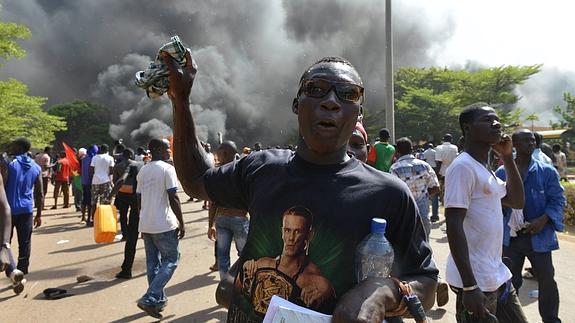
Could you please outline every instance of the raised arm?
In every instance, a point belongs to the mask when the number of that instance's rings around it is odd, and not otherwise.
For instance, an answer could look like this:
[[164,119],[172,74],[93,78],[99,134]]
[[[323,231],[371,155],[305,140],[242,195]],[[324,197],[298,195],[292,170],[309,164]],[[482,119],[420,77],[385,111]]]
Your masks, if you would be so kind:
[[504,135],[499,143],[491,147],[496,152],[503,162],[506,173],[506,181],[507,195],[502,200],[502,205],[516,209],[523,209],[525,202],[525,197],[524,193],[523,182],[513,158],[513,144],[510,136]]
[[[10,243],[10,236],[12,229],[11,216],[11,212],[10,208],[5,192],[4,187],[4,183],[0,174],[0,244]],[[1,246],[0,247],[0,270],[3,271],[10,264],[10,260],[9,255],[10,250]]]
[[191,56],[189,50],[186,51],[186,60],[187,64],[182,69],[168,53],[162,51],[162,57],[169,70],[169,84],[168,95],[172,103],[174,113],[173,116],[174,128],[173,141],[174,145],[173,150],[174,165],[179,179],[185,192],[190,196],[205,200],[209,199],[206,192],[203,181],[203,176],[207,170],[211,167],[210,163],[201,144],[196,135],[196,129],[193,117],[190,108],[190,94],[197,70],[197,67]]

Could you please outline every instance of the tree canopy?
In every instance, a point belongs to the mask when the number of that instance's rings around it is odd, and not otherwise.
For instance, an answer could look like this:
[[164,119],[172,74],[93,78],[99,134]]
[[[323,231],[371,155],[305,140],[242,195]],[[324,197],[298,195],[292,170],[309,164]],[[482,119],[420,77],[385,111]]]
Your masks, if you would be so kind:
[[48,110],[48,114],[61,117],[66,121],[68,126],[67,130],[63,130],[56,133],[56,142],[65,142],[73,147],[86,147],[91,144],[95,144],[108,143],[113,141],[108,131],[110,120],[110,112],[109,108],[86,101],[75,101],[67,103],[51,106]]
[[563,106],[559,106],[559,105],[554,108],[554,111],[558,114],[560,118],[558,122],[551,122],[551,125],[554,129],[559,128],[564,128],[575,129],[575,96],[567,92],[563,94],[563,99],[567,105]]
[[[59,117],[47,114],[42,108],[47,98],[32,96],[27,95],[28,89],[26,85],[14,79],[10,79],[5,81],[0,81],[0,145],[4,145],[18,137],[27,137],[31,142],[33,147],[38,148],[48,145],[54,140],[54,132],[66,129],[66,123]],[[30,38],[30,32],[27,27],[17,24],[0,22],[0,66],[2,66],[2,60],[6,60],[12,57],[22,58],[26,52],[17,44],[16,39]]]
[[[523,84],[530,77],[540,71],[542,65],[530,66],[506,66],[480,69],[475,71],[461,70],[452,70],[445,68],[401,68],[396,72],[394,89],[395,105],[396,138],[408,136],[414,140],[434,140],[438,142],[445,133],[452,133],[455,137],[461,134],[457,117],[464,107],[476,102],[485,102],[497,109],[503,123],[509,125],[520,124],[522,110],[515,106],[520,98],[514,91],[517,85]],[[385,115],[383,111],[373,111],[366,115],[365,121],[370,137],[377,138],[377,132],[385,123]]]

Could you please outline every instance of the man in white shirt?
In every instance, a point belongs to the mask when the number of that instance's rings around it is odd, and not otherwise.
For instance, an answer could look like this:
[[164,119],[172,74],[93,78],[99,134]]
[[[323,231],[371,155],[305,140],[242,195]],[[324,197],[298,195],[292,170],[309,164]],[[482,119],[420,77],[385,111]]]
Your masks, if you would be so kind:
[[110,198],[109,198],[112,188],[111,176],[115,163],[113,157],[108,154],[109,148],[107,144],[102,144],[99,148],[97,155],[93,157],[90,163],[90,174],[92,178],[91,191],[91,214],[88,213],[87,226],[93,226],[93,220],[97,204],[110,204]]
[[441,176],[445,176],[446,171],[458,154],[458,150],[457,146],[451,143],[452,139],[452,134],[445,134],[443,138],[443,143],[436,148],[435,160],[437,169],[439,169],[439,173]]
[[[456,315],[458,321],[481,319],[497,313],[498,302],[502,295],[507,295],[503,310],[509,322],[527,322],[524,315],[515,290],[509,281],[512,276],[510,271],[502,260],[503,227],[501,223],[503,218],[502,205],[517,209],[522,209],[525,201],[522,181],[513,158],[512,138],[502,133],[499,118],[493,109],[485,104],[481,103],[469,106],[458,117],[465,139],[465,150],[452,163],[445,174],[445,212],[450,253],[447,261],[446,280],[456,294]],[[507,182],[498,179],[488,167],[488,154],[491,147],[503,161],[507,177]]]
[[[443,202],[443,198],[445,190],[445,179],[444,179],[446,171],[458,154],[458,150],[457,146],[451,143],[452,139],[452,135],[448,133],[444,135],[442,144],[437,146],[435,150],[436,152],[435,156],[436,168],[438,177],[440,184],[440,198]],[[440,219],[438,217],[430,219],[432,222],[436,222]]]
[[156,318],[163,318],[161,314],[167,303],[164,287],[171,278],[178,265],[180,255],[178,247],[180,239],[184,237],[185,231],[179,199],[177,195],[178,183],[176,172],[174,167],[164,161],[169,159],[169,144],[166,140],[152,139],[148,146],[153,159],[141,169],[137,176],[138,185],[136,190],[140,207],[140,215],[139,230],[142,234],[144,242],[146,255],[147,275],[149,287],[144,295],[138,301],[137,305],[149,315]]

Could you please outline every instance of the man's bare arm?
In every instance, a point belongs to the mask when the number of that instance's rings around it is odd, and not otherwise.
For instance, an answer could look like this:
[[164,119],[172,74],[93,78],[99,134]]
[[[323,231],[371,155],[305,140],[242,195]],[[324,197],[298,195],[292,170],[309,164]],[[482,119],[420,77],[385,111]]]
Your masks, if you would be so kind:
[[168,95],[172,103],[174,113],[173,118],[174,122],[173,149],[174,165],[179,179],[185,192],[190,196],[205,200],[209,199],[205,190],[203,180],[203,176],[207,170],[211,167],[210,163],[201,144],[196,135],[196,129],[193,117],[190,108],[189,98],[197,69],[188,49],[186,55],[187,64],[182,69],[169,54],[162,52],[162,57],[169,70],[169,84]]
[[513,158],[513,145],[511,136],[504,134],[500,142],[492,146],[493,151],[497,154],[502,161],[503,161],[507,179],[506,181],[507,195],[502,200],[502,205],[516,209],[523,209],[525,202],[525,197],[524,193],[523,182]]
[[464,286],[472,286],[477,284],[473,274],[470,263],[466,237],[463,227],[463,221],[468,210],[461,208],[446,208],[445,211],[448,241],[451,253],[457,268],[461,276],[462,280]]
[[[0,243],[2,244],[10,242],[10,237],[12,229],[11,216],[11,212],[10,208],[4,188],[4,184],[1,174],[0,176]],[[9,266],[10,262],[10,250],[0,247],[0,270],[5,270]]]
[[[391,279],[373,278],[368,278],[342,296],[335,309],[333,318],[333,322],[382,322],[385,316],[385,311],[390,312],[397,308],[400,304],[401,300],[401,296],[396,285]],[[416,294],[426,310],[430,309],[433,305],[435,300],[436,280],[426,276],[413,276],[400,279],[408,282],[414,294]]]
[[12,229],[11,218],[11,211],[4,188],[4,184],[0,174],[0,243],[5,243],[10,241],[10,237]]
[[34,195],[36,210],[36,215],[34,219],[34,223],[35,227],[40,227],[42,223],[41,216],[42,218],[42,210],[44,206],[44,196],[42,179],[41,174],[39,174],[36,179],[34,183]]
[[185,224],[184,224],[180,201],[176,191],[174,190],[170,190],[172,191],[168,191],[168,197],[170,206],[176,217],[179,223],[179,239],[183,238],[185,234]]

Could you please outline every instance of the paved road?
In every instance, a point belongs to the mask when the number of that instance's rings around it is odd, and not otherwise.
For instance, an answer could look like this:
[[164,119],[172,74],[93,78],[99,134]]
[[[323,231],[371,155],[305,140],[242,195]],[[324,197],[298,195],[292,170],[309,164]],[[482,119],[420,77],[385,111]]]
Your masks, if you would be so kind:
[[[94,243],[92,230],[79,222],[78,214],[71,209],[46,211],[43,226],[33,233],[31,268],[25,291],[19,296],[14,295],[6,278],[0,279],[0,322],[154,322],[153,318],[146,316],[136,306],[136,300],[144,293],[147,286],[143,242],[139,239],[134,271],[135,278],[128,280],[118,280],[113,277],[118,271],[123,258],[123,242],[99,245]],[[213,262],[213,244],[206,238],[207,224],[207,211],[201,210],[201,203],[187,203],[182,204],[187,230],[186,236],[181,243],[181,263],[167,287],[169,301],[164,321],[171,322],[214,322],[225,321],[226,311],[216,305],[213,295],[218,279],[217,273],[209,273],[208,268]],[[575,243],[567,240],[561,240],[562,249],[554,255],[562,302],[561,307],[561,317],[568,323],[570,317],[575,317],[575,282],[571,268],[575,267],[575,261],[570,255],[575,254]],[[434,226],[431,238],[438,264],[443,270],[448,250],[447,241],[440,222]],[[527,297],[529,290],[537,288],[535,283],[528,281],[520,294],[522,303],[530,320],[534,322],[540,321],[537,309],[537,300]],[[435,322],[454,322],[454,303],[450,302],[444,309],[433,309],[429,314]],[[66,288],[73,296],[57,300],[45,300],[41,292],[48,287]],[[75,278],[81,275],[93,276],[94,280],[78,284]],[[49,198],[46,205],[51,206],[53,201]],[[181,193],[182,202],[188,197]]]

